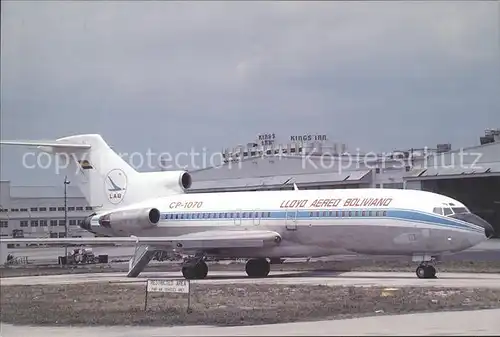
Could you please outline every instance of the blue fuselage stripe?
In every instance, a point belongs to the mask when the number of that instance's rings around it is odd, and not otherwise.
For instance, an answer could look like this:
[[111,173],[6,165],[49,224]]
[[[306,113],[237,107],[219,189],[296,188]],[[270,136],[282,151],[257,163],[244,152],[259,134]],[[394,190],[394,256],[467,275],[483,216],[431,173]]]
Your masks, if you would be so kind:
[[[381,218],[424,223],[445,227],[482,232],[484,229],[473,224],[450,218],[420,211],[400,209],[347,209],[297,210],[291,209],[286,211],[281,210],[242,210],[194,211],[176,211],[162,212],[160,217],[166,221],[243,221],[254,221],[254,216],[257,212],[257,217],[260,221],[293,219],[317,221],[323,219],[353,219],[357,218],[368,219],[381,219]],[[252,216],[248,215],[251,212]]]

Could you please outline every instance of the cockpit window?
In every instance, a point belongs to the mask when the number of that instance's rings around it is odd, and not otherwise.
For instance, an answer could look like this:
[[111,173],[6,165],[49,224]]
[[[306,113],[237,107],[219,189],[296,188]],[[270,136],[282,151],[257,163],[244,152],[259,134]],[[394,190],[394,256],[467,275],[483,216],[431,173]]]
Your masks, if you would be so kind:
[[433,213],[440,214],[438,215],[443,215],[443,209],[441,207],[437,207],[433,209]]
[[458,214],[469,213],[471,212],[465,207],[460,207],[454,206],[456,207],[450,207],[446,205],[442,207],[436,207],[433,209],[433,213],[446,216],[454,214]]
[[453,213],[451,209],[452,208],[447,207],[444,207],[443,209],[445,217],[447,215],[453,214]]
[[468,212],[467,208],[463,207],[453,207],[452,209],[455,214],[465,213],[469,213]]

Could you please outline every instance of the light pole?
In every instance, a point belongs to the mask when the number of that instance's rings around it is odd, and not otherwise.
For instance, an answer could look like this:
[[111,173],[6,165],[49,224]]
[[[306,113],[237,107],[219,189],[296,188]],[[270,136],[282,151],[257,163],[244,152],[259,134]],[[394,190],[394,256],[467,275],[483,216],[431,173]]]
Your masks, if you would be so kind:
[[[64,209],[65,229],[65,236],[67,239],[68,235],[68,223],[67,204],[67,185],[71,182],[67,180],[67,176],[65,176],[64,185]],[[65,245],[65,255],[66,259],[68,255],[67,250],[68,252],[68,247],[66,243]]]

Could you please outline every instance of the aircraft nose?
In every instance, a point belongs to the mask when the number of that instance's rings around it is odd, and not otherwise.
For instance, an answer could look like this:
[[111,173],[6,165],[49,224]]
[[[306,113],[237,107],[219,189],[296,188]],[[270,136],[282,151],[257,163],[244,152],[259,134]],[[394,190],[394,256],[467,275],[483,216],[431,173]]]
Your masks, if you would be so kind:
[[465,221],[478,226],[483,227],[485,231],[485,235],[488,239],[492,237],[495,233],[493,226],[489,223],[480,217],[474,214],[470,213],[457,213],[459,214],[454,214],[449,217],[451,217],[460,220]]

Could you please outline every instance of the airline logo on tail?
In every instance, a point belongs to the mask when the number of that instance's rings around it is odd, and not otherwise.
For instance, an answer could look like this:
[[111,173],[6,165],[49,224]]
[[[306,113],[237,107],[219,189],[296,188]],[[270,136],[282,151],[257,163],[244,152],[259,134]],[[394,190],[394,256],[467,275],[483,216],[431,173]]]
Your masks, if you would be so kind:
[[106,192],[108,199],[111,203],[116,204],[120,203],[123,199],[125,195],[127,187],[127,178],[125,174],[122,170],[118,169],[113,169],[106,175],[105,182],[105,186]]

